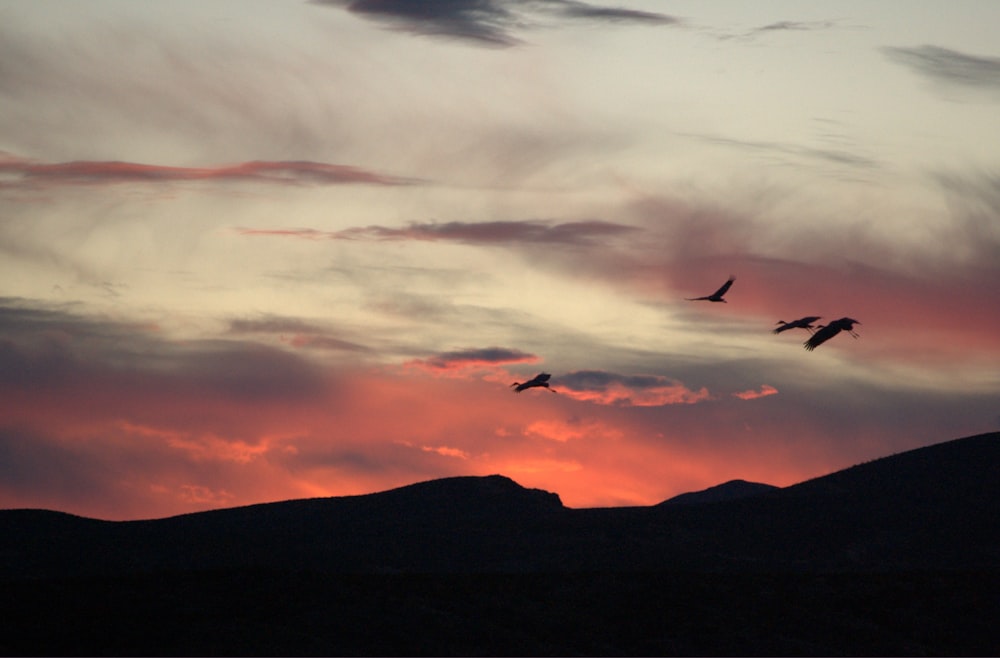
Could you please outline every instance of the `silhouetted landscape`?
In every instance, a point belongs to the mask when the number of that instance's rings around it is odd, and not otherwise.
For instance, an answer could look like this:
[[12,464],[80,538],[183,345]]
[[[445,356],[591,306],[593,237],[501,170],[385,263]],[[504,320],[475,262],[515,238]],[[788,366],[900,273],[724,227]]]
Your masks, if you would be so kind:
[[7,655],[993,655],[1000,646],[1000,468],[1000,433],[989,433],[895,454],[785,488],[736,480],[646,507],[570,509],[554,493],[525,488],[503,475],[446,478],[366,495],[269,503],[144,521],[110,522],[43,510],[0,510],[0,651]]

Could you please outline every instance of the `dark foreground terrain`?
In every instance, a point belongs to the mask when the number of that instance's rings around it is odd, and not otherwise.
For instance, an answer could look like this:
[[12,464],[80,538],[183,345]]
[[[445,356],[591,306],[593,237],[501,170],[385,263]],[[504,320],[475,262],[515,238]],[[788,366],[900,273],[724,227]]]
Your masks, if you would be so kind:
[[784,574],[605,573],[440,575],[345,575],[259,571],[216,571],[205,573],[173,573],[105,579],[53,580],[5,585],[0,622],[0,647],[6,655],[375,655],[468,655],[646,655],[997,656],[1000,580],[996,573]]
[[960,439],[881,459],[783,489],[734,483],[652,507],[580,510],[564,508],[555,494],[523,488],[505,477],[449,478],[372,495],[257,505],[150,521],[112,523],[40,510],[0,510],[0,654],[17,655],[998,655],[1000,642],[1000,433]]

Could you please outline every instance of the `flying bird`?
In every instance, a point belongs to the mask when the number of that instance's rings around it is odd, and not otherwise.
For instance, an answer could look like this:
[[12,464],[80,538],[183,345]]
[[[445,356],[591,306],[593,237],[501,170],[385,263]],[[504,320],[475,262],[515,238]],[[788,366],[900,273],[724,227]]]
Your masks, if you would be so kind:
[[858,334],[853,331],[853,324],[861,324],[856,320],[848,317],[844,317],[825,325],[820,325],[819,330],[814,333],[804,344],[805,349],[811,351],[820,345],[833,337],[842,331],[847,331],[852,337],[857,338]]
[[812,334],[814,329],[812,323],[822,318],[819,316],[808,316],[789,322],[779,320],[776,324],[781,325],[773,330],[773,334],[778,334],[784,331],[795,328],[803,328],[809,330]]
[[509,386],[513,388],[515,393],[519,393],[524,390],[534,387],[541,387],[545,388],[554,394],[556,392],[549,387],[548,379],[552,376],[548,373],[539,373],[533,378],[523,383],[515,382]]
[[735,277],[731,275],[725,283],[716,291],[710,295],[696,298],[686,298],[686,300],[691,301],[705,300],[712,302],[727,302],[723,299],[723,295],[728,291],[735,279]]

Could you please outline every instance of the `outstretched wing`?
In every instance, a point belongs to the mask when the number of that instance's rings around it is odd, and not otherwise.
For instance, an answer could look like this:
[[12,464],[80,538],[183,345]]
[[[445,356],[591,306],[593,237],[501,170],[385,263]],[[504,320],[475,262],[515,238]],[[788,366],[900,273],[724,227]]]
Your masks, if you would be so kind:
[[710,297],[714,297],[718,298],[723,296],[729,289],[732,285],[735,279],[734,275],[729,277],[729,279]]
[[531,381],[540,383],[543,382],[547,382],[551,378],[551,374],[547,373],[540,373],[534,377]]
[[836,323],[831,323],[831,325],[824,326],[814,333],[804,344],[805,349],[811,351],[837,334],[841,331],[841,328],[837,326],[832,326]]

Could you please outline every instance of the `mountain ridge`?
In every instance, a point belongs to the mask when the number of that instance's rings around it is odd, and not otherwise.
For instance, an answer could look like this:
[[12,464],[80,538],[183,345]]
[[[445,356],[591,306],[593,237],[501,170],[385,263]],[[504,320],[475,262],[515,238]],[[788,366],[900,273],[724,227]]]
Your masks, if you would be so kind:
[[732,481],[693,495],[724,498],[707,504],[662,503],[645,507],[567,509],[555,493],[524,487],[503,475],[442,478],[364,495],[264,503],[141,521],[105,521],[44,510],[0,510],[0,578],[150,573],[155,571],[258,568],[308,570],[327,573],[480,573],[669,570],[731,571],[1000,568],[1000,514],[993,503],[1000,495],[996,466],[1000,463],[1000,432],[953,440],[885,457],[784,488]]

